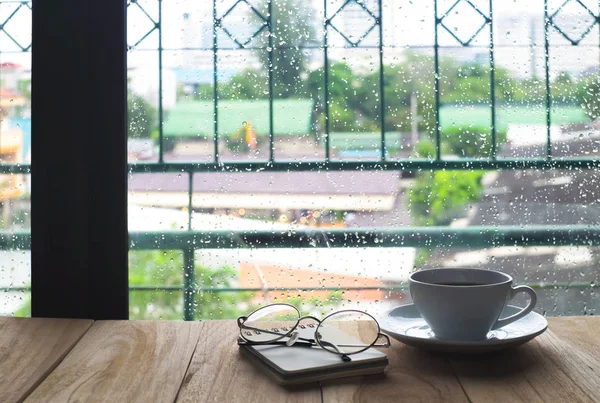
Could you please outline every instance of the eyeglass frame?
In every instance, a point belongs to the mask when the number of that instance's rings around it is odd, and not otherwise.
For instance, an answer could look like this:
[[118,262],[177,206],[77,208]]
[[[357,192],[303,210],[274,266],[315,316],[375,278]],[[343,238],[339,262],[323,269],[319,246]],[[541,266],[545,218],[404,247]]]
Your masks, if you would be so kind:
[[[310,348],[315,344],[329,353],[341,355],[344,361],[350,361],[349,355],[357,354],[365,351],[373,347],[378,347],[385,348],[390,347],[391,344],[389,336],[381,332],[380,326],[377,320],[370,314],[363,311],[355,310],[341,310],[330,313],[321,320],[311,315],[301,316],[300,310],[293,305],[285,303],[276,303],[263,306],[253,311],[246,316],[241,316],[237,318],[237,323],[240,330],[240,337],[245,341],[241,343],[238,338],[238,345],[258,345],[281,344],[280,340],[289,337],[292,341],[292,335],[299,325],[302,320],[311,319],[318,323],[315,329],[315,334],[313,339],[307,339],[300,337],[293,338],[292,343],[286,342],[282,342],[288,346],[296,345],[296,340],[300,340],[305,343],[311,343]],[[371,344],[360,350],[349,353],[344,353],[339,351],[335,352],[327,348],[321,344],[321,340],[317,336],[317,332],[322,323],[332,316],[344,312],[353,312],[366,315],[372,319],[377,326],[377,336]],[[259,310],[278,305],[285,306],[293,308],[298,314],[298,318],[294,326],[286,333],[275,339],[266,341],[258,341],[248,340],[243,334],[243,329],[265,332],[266,330],[244,326],[245,321]],[[377,346],[377,341],[384,337],[386,343]],[[337,347],[332,343],[330,343],[337,351]],[[298,344],[303,345],[308,346],[305,344]]]

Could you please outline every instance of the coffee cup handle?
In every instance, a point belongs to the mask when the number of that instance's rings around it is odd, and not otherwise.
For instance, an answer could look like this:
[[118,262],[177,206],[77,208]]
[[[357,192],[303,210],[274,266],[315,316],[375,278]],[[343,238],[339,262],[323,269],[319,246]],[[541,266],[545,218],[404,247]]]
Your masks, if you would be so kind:
[[498,319],[496,323],[493,326],[491,330],[495,330],[507,325],[515,321],[520,319],[531,312],[534,308],[537,302],[537,296],[534,290],[530,287],[521,285],[511,289],[508,300],[510,300],[514,298],[517,293],[523,292],[529,295],[530,301],[528,305],[523,309],[517,313],[506,318],[502,319]]

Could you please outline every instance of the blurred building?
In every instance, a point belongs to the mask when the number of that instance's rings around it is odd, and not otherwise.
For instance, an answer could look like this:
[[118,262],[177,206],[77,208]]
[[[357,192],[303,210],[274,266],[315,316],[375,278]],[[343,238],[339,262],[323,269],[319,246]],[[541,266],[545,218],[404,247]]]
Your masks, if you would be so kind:
[[[500,16],[494,18],[495,44],[501,45],[495,48],[497,65],[508,68],[513,72],[523,77],[543,79],[545,74],[544,38],[545,32],[543,14]],[[555,78],[560,72],[568,72],[574,74],[579,74],[591,67],[597,66],[598,60],[598,36],[597,29],[587,34],[581,43],[596,44],[595,50],[581,46],[574,46],[554,27],[550,25],[549,30],[550,58],[550,72],[551,78]],[[588,13],[584,15],[561,12],[552,20],[570,39],[577,40],[582,36],[587,26],[596,23]]]
[[[570,169],[566,170],[509,170],[488,172],[482,181],[484,186],[483,196],[481,200],[465,208],[463,217],[450,224],[455,227],[534,227],[572,226],[587,227],[600,225],[600,171]],[[600,299],[594,294],[599,283],[600,248],[592,246],[562,246],[558,241],[556,245],[523,247],[519,246],[501,246],[478,249],[474,248],[436,248],[424,267],[464,267],[504,271],[522,282],[538,283],[548,288],[538,289],[538,310],[551,315],[561,315],[576,312],[597,313],[600,309]],[[576,134],[553,144],[553,157],[600,157],[600,140],[598,136],[580,137],[581,131],[576,130]],[[540,143],[505,147],[500,157],[524,158],[544,155],[546,145]]]
[[[279,220],[283,214],[287,217],[285,221],[300,221],[305,211],[319,211],[325,221],[334,218],[335,211],[380,212],[392,211],[395,207],[399,189],[399,172],[383,171],[381,172],[271,172],[225,173],[196,173],[193,177],[192,199],[194,208],[204,212],[222,214],[238,214],[242,210],[244,216]],[[133,174],[129,181],[129,201],[138,205],[174,208],[188,208],[188,180],[180,175],[173,174]]]

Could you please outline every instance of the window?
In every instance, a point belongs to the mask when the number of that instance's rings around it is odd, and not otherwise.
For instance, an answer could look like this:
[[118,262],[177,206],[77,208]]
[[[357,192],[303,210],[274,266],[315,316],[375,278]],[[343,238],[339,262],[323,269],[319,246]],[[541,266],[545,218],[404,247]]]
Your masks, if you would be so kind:
[[600,218],[596,201],[598,140],[595,105],[598,75],[597,5],[574,1],[562,5],[546,2],[430,1],[248,1],[182,2],[138,1],[129,3],[129,136],[130,314],[132,318],[230,318],[266,300],[284,300],[315,305],[342,304],[380,311],[407,300],[406,278],[414,268],[452,265],[503,270],[539,289],[539,310],[552,315],[594,313],[598,256],[592,233]]
[[[318,1],[216,0],[212,2],[131,0],[126,3],[127,32],[106,28],[102,21],[125,13],[118,1],[82,1],[94,9],[94,19],[75,18],[52,27],[72,39],[71,26],[85,33],[58,54],[49,48],[55,43],[38,29],[37,59],[92,60],[67,74],[52,64],[56,86],[51,87],[50,72],[32,69],[42,94],[56,93],[82,127],[78,134],[57,101],[39,117],[64,129],[73,152],[62,154],[65,164],[38,153],[63,193],[74,192],[64,216],[43,179],[33,205],[47,201],[56,209],[34,217],[31,237],[20,223],[3,237],[3,250],[28,249],[46,225],[56,231],[61,248],[37,247],[55,260],[67,259],[69,270],[35,269],[45,256],[32,248],[33,310],[35,315],[36,273],[59,287],[65,302],[87,300],[96,308],[68,313],[77,316],[103,317],[102,305],[110,304],[123,317],[124,295],[114,296],[129,277],[129,314],[131,318],[230,318],[268,300],[285,300],[312,309],[357,306],[375,313],[409,300],[405,280],[413,269],[438,266],[467,266],[502,270],[539,289],[539,311],[550,315],[593,314],[599,306],[594,294],[598,281],[598,126],[599,6],[590,1],[454,1],[330,0]],[[127,39],[127,124],[129,260],[128,274],[117,249],[101,249],[103,244],[121,245],[124,221],[124,174],[121,168],[121,82],[124,68],[118,48]],[[5,284],[4,289],[23,298],[23,304],[4,309],[26,313],[27,267],[12,270],[26,280]],[[4,164],[2,174],[29,175],[28,164]],[[61,229],[61,217],[82,223],[83,241],[73,229]],[[71,81],[78,96],[70,99],[58,85]],[[23,44],[8,21],[0,31]],[[65,11],[65,15],[88,16],[82,5]],[[4,5],[30,12],[27,3],[0,1]],[[58,151],[45,135],[33,140]],[[88,184],[100,186],[87,203]],[[47,4],[48,20],[62,17]],[[17,63],[16,55],[1,53],[7,62]],[[40,96],[38,111],[52,103]],[[38,302],[58,292],[45,289]],[[2,38],[0,50],[13,42]],[[28,55],[27,44],[15,50]],[[77,270],[83,260],[90,268]],[[77,176],[82,168],[87,179]]]
[[30,168],[31,154],[31,8],[30,2],[0,1],[0,86],[0,209],[2,215],[0,219],[1,238],[0,263],[0,315],[15,315],[24,316],[30,314],[30,286],[31,260],[29,250],[30,243],[29,234],[31,226],[31,172]]

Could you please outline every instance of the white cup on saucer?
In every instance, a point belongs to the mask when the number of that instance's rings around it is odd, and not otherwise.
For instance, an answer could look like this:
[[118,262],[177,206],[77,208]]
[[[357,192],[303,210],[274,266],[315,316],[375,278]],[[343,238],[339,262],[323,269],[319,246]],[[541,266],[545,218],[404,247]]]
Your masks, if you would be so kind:
[[[410,293],[416,308],[438,339],[461,341],[476,341],[486,339],[489,331],[498,329],[523,317],[532,311],[536,304],[537,298],[535,291],[531,288],[526,286],[512,286],[513,280],[511,276],[500,272],[478,269],[443,268],[418,271],[410,276]],[[530,298],[529,304],[520,311],[513,315],[503,319],[498,319],[507,304],[514,296],[521,292],[528,294]]]

